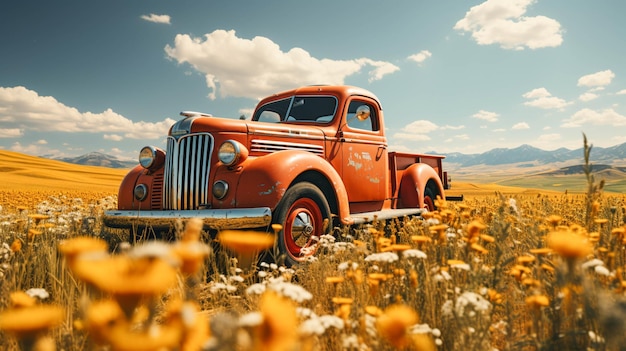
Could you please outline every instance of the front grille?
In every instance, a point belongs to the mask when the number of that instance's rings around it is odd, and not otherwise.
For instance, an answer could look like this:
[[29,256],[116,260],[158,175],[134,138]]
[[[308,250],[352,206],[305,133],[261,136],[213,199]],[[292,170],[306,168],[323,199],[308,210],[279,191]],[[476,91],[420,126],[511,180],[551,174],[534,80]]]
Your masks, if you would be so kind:
[[171,136],[167,140],[166,158],[164,175],[163,208],[170,210],[181,210],[196,209],[208,203],[208,182],[213,144],[212,136],[208,132],[183,136],[177,139]]

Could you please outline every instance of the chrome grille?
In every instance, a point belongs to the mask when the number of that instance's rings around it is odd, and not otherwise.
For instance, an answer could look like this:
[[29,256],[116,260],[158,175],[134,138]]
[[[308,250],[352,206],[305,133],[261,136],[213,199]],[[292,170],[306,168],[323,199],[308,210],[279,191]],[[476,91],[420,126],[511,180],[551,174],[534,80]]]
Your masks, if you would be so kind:
[[212,136],[207,133],[201,133],[182,136],[177,139],[171,136],[167,140],[166,158],[164,175],[163,204],[163,209],[180,210],[197,209],[202,205],[208,204],[208,182],[213,141]]

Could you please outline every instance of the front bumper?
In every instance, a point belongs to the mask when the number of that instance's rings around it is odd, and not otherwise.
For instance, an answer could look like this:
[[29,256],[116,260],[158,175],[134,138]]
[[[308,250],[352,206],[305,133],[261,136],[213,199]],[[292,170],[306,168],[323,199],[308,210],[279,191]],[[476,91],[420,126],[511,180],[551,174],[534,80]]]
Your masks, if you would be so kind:
[[164,229],[173,227],[177,221],[192,218],[199,218],[203,220],[205,227],[218,230],[229,229],[245,229],[266,227],[270,225],[272,216],[270,208],[266,207],[258,208],[232,209],[185,210],[144,210],[140,211],[134,210],[113,210],[105,211],[103,219],[104,225],[111,228],[129,228],[147,226],[157,229]]

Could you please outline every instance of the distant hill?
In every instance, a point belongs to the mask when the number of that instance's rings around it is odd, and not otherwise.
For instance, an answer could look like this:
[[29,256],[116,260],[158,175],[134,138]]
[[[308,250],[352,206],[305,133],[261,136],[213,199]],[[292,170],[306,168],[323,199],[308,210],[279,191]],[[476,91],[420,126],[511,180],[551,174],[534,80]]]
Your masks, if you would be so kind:
[[120,183],[127,172],[125,169],[116,169],[84,165],[78,165],[56,160],[33,156],[5,150],[0,150],[0,191],[9,190],[15,191],[20,190],[31,190],[44,189],[50,191],[68,190],[89,192],[98,191],[108,192],[112,194],[116,194]]
[[98,152],[91,152],[77,157],[55,158],[56,159],[65,162],[74,164],[85,165],[97,166],[111,168],[131,168],[137,165],[138,161],[124,161],[117,158],[117,157]]
[[[515,148],[496,148],[480,154],[472,154],[452,153],[446,154],[445,164],[454,164],[455,168],[471,167],[480,165],[485,166],[491,166],[514,165],[519,168],[540,166],[554,164],[555,168],[579,164],[583,164],[583,148],[572,150],[562,148],[551,151],[542,150],[525,144]],[[603,148],[594,146],[591,151],[591,162],[617,166],[626,165],[626,143],[611,147]]]

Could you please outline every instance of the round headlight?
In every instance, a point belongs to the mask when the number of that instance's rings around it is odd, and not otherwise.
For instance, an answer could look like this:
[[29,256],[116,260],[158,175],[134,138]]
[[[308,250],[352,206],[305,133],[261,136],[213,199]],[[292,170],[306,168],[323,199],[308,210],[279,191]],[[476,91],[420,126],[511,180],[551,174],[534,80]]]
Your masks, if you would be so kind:
[[147,146],[142,148],[139,154],[139,162],[141,166],[152,171],[156,170],[163,165],[165,158],[165,152],[159,148],[151,146]]
[[220,180],[221,181],[216,181],[213,185],[212,192],[215,198],[219,199],[223,199],[226,195],[228,191],[228,183],[224,181]]
[[142,148],[139,155],[139,162],[142,167],[146,168],[146,169],[151,167],[156,159],[156,154],[157,152],[155,148],[151,146],[145,146],[147,147]]
[[243,162],[248,155],[248,151],[243,145],[236,141],[232,140],[228,140],[221,144],[218,150],[218,158],[224,165],[228,166],[232,166],[239,163]]
[[142,201],[146,198],[148,193],[148,189],[146,185],[144,184],[138,184],[134,189],[134,196],[138,201]]
[[218,157],[221,162],[228,166],[233,165],[237,161],[238,149],[235,143],[229,140],[223,143],[220,147],[218,151]]

